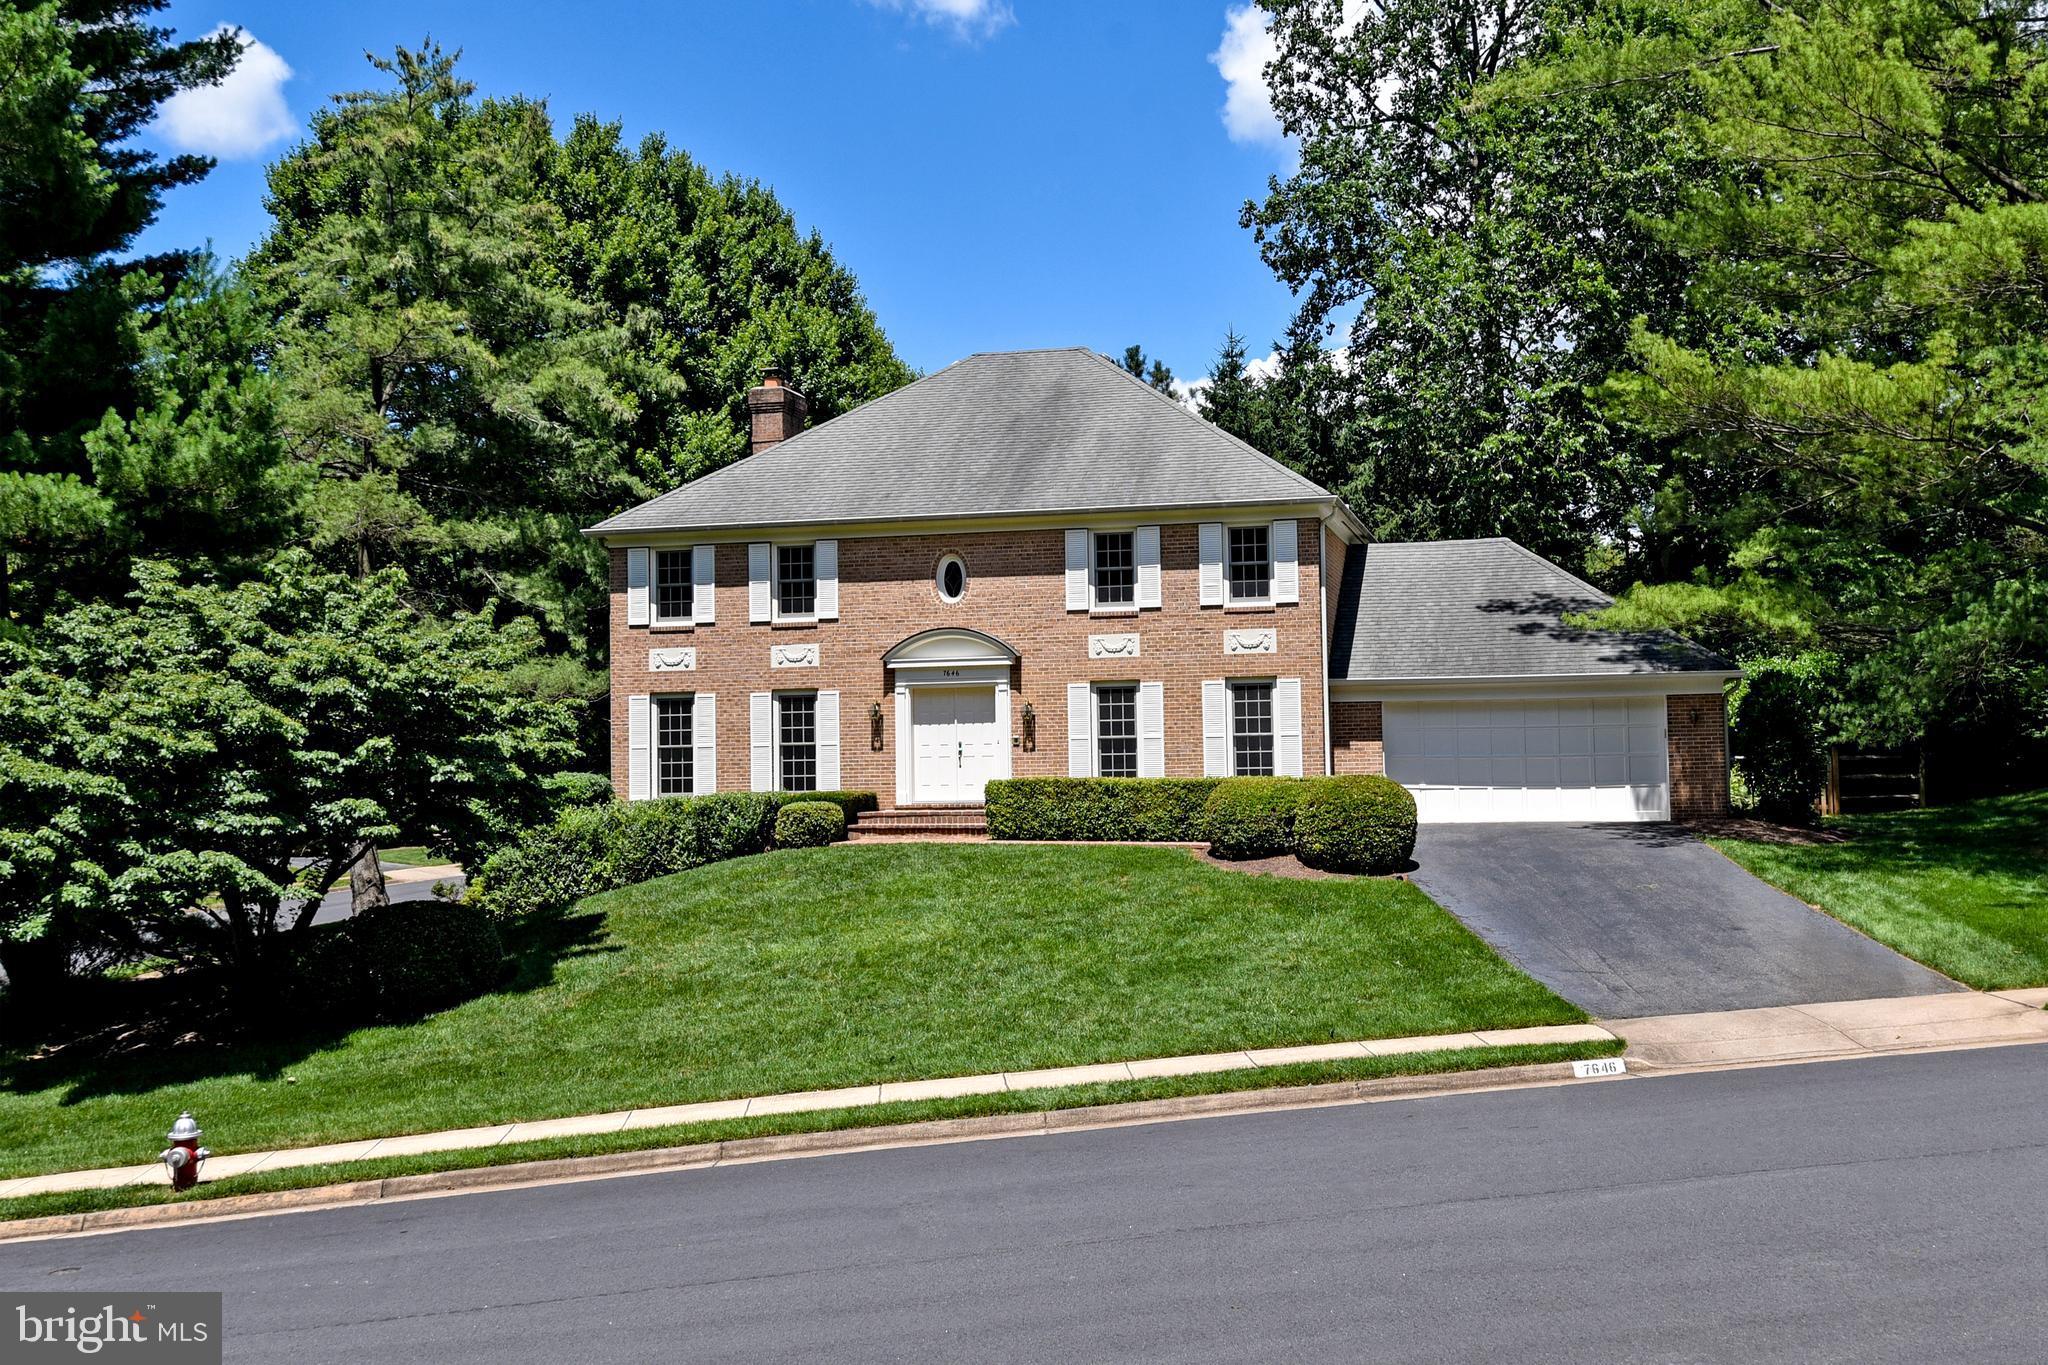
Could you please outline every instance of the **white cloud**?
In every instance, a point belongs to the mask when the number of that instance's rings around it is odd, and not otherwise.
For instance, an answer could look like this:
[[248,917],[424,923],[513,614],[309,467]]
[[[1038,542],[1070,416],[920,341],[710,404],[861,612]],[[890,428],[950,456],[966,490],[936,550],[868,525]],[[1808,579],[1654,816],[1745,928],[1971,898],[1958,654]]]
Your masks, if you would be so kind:
[[932,24],[950,28],[956,36],[965,39],[977,39],[989,37],[1017,22],[1007,0],[868,0],[878,7],[915,14]]
[[[1279,56],[1267,13],[1248,1],[1225,10],[1225,28],[1217,50],[1208,57],[1224,80],[1227,95],[1220,115],[1231,141],[1266,146],[1292,154],[1294,149],[1273,109],[1264,69]],[[1340,24],[1343,30],[1354,29],[1368,12],[1368,0],[1342,0]],[[1381,91],[1380,102],[1384,109],[1388,92]]]
[[164,137],[180,148],[226,159],[250,158],[296,133],[298,126],[284,99],[282,87],[294,72],[278,53],[246,31],[224,23],[213,32],[238,31],[243,51],[237,64],[219,84],[180,91],[163,104],[158,123]]

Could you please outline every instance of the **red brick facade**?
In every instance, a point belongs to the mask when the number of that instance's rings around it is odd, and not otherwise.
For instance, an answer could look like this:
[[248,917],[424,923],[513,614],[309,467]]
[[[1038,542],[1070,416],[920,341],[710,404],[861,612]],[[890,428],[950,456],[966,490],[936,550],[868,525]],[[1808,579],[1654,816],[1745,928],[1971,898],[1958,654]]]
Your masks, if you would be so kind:
[[[1162,681],[1167,776],[1202,775],[1202,681],[1230,677],[1287,677],[1301,679],[1303,771],[1324,772],[1322,621],[1318,621],[1324,537],[1317,519],[1301,519],[1298,533],[1299,604],[1257,608],[1199,606],[1197,522],[1161,525],[1161,608],[1112,613],[1065,611],[1063,528],[838,538],[839,619],[803,624],[749,624],[748,547],[743,541],[716,545],[716,623],[698,628],[628,626],[625,548],[611,548],[612,769],[615,786],[625,795],[628,772],[628,698],[634,694],[713,693],[717,698],[717,789],[746,790],[750,785],[748,695],[761,690],[835,689],[840,693],[840,785],[877,792],[884,805],[895,805],[897,726],[892,677],[881,662],[884,651],[918,632],[947,625],[976,629],[1010,643],[1022,655],[1010,678],[1013,776],[1064,775],[1067,771],[1066,686],[1077,681]],[[1274,628],[1276,653],[1225,657],[1225,628]],[[934,580],[940,559],[951,552],[964,558],[969,581],[962,601],[943,602]],[[1139,634],[1138,660],[1089,660],[1089,634]],[[694,646],[695,671],[653,673],[647,664],[650,648]],[[771,644],[816,643],[818,667],[770,669]],[[1023,710],[1028,703],[1035,713],[1034,735],[1026,743]]]
[[1725,702],[1722,694],[1669,695],[1666,701],[1671,817],[1674,821],[1689,822],[1725,816],[1729,811],[1727,736]]
[[1350,702],[1333,700],[1331,704],[1332,717],[1333,769],[1338,774],[1384,774],[1385,766],[1382,733],[1382,709],[1379,701]]

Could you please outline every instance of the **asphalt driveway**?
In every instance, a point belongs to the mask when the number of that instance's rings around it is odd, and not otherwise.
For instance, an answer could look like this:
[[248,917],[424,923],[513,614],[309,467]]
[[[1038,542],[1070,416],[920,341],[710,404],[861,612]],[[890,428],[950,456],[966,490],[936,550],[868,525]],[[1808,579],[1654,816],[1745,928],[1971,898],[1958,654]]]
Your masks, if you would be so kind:
[[1932,993],[1964,988],[1749,875],[1681,827],[1666,825],[1424,825],[1418,839],[1413,880],[1518,966],[1599,1018],[1621,1018]]

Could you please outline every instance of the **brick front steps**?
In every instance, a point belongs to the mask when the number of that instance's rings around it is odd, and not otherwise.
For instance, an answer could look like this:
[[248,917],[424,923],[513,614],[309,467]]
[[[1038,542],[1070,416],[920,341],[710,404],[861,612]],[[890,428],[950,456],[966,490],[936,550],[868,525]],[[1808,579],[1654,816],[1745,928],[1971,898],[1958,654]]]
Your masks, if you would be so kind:
[[929,838],[933,836],[964,837],[985,837],[987,830],[984,810],[981,806],[946,805],[913,807],[864,812],[849,829],[849,839],[867,841],[891,838]]

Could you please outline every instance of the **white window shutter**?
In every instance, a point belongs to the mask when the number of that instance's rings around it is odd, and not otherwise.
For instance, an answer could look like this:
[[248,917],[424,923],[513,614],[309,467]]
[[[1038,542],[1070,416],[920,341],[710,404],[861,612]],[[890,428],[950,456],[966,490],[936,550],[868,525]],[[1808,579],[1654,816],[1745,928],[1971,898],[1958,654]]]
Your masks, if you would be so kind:
[[716,697],[714,693],[697,693],[693,703],[693,794],[707,794],[717,791]]
[[693,622],[697,625],[709,625],[715,623],[715,567],[716,547],[711,545],[699,545],[692,548],[692,582]]
[[1087,611],[1090,606],[1089,565],[1090,535],[1086,529],[1068,529],[1065,533],[1065,610],[1070,611]]
[[1164,751],[1163,682],[1154,681],[1139,683],[1137,697],[1137,719],[1138,739],[1137,770],[1140,777],[1163,777],[1165,764]]
[[1299,777],[1303,775],[1303,760],[1301,678],[1278,678],[1274,689],[1275,773],[1280,776]]
[[840,693],[836,690],[822,690],[817,693],[815,714],[816,736],[816,789],[822,791],[840,790]]
[[1086,683],[1069,683],[1068,688],[1068,776],[1085,777],[1094,775],[1093,738],[1093,700],[1090,686]]
[[629,742],[628,779],[628,799],[634,801],[649,799],[652,793],[652,764],[650,751],[652,724],[650,697],[646,695],[631,695],[628,699],[628,738]]
[[1214,777],[1231,776],[1231,764],[1228,721],[1229,717],[1229,701],[1225,680],[1203,680],[1202,687],[1202,715],[1204,775]]
[[1198,532],[1199,570],[1199,604],[1203,606],[1223,606],[1225,601],[1224,550],[1224,529],[1221,523],[1201,523]]
[[1136,604],[1141,608],[1161,608],[1160,528],[1155,525],[1142,525],[1136,528],[1134,539],[1137,583]]
[[821,620],[836,620],[839,615],[839,578],[837,540],[819,540],[814,546],[814,571],[816,583],[815,614]]
[[767,543],[749,543],[748,548],[749,578],[749,620],[755,624],[771,620],[771,599],[773,560],[773,547]]
[[626,550],[626,589],[628,626],[647,626],[650,620],[649,609],[650,551],[647,547],[631,547]]
[[754,791],[769,791],[774,789],[773,697],[770,692],[755,692],[750,695],[750,789]]
[[1277,604],[1293,604],[1299,602],[1299,579],[1297,538],[1298,522],[1292,518],[1273,522],[1270,529],[1271,581],[1272,600]]

